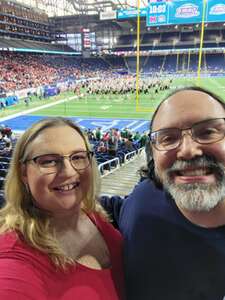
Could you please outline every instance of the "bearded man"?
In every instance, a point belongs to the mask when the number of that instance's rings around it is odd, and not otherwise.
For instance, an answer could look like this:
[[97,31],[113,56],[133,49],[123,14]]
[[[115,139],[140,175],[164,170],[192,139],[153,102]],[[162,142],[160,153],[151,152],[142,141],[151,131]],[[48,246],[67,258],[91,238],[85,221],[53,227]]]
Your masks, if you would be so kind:
[[135,300],[225,300],[225,294],[225,103],[217,96],[203,88],[195,87],[187,87],[173,92],[161,102],[154,114],[151,122],[150,131],[151,159],[149,163],[149,178],[138,185],[126,199],[115,198],[101,201],[109,212],[113,212],[119,228],[124,235],[124,253],[127,289],[127,299]]

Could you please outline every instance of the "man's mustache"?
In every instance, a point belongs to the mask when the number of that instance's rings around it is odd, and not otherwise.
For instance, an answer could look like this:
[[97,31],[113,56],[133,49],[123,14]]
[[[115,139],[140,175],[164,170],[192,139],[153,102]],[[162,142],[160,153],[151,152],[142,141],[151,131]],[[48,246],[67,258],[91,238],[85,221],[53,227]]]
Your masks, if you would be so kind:
[[170,176],[177,172],[181,171],[181,170],[197,168],[207,169],[211,172],[215,173],[216,176],[220,179],[224,177],[225,175],[225,166],[214,157],[212,156],[207,155],[203,155],[200,157],[196,157],[189,160],[176,160],[173,164],[166,172],[168,176]]

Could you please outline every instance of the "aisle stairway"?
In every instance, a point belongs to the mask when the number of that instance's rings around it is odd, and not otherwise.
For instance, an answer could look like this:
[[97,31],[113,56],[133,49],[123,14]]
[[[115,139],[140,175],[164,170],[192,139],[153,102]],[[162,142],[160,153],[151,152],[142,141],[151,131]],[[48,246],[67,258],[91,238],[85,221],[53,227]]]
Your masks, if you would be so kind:
[[109,174],[102,178],[102,182],[101,193],[103,195],[117,195],[124,196],[130,193],[135,185],[137,184],[140,178],[140,174],[139,176],[138,171],[139,170],[141,166],[145,165],[146,160],[145,155],[145,151],[142,151],[141,154],[137,155],[132,161],[124,165],[118,169],[114,172]]

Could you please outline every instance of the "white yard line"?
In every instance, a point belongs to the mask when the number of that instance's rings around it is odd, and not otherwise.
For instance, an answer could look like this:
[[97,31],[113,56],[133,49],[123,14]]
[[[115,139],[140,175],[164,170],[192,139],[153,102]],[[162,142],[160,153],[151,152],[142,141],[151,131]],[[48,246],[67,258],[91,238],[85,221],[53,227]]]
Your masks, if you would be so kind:
[[133,131],[137,131],[136,130],[144,125],[149,123],[149,121],[144,121],[137,126],[132,128]]
[[0,123],[5,121],[19,116],[24,115],[37,111],[41,109],[47,108],[58,104],[72,100],[77,98],[77,96],[72,96],[74,97],[69,97],[69,98],[56,101],[52,103],[50,103],[34,108],[27,110],[14,114],[1,118],[0,119]]

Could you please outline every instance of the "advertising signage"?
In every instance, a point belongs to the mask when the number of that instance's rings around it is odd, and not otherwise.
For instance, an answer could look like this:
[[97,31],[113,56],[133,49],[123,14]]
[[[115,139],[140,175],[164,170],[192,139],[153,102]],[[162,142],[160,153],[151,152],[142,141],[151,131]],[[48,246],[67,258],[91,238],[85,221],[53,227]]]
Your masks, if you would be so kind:
[[225,20],[225,1],[220,0],[216,0],[212,1],[208,1],[206,16],[207,14],[207,22],[224,22]]
[[[124,19],[133,18],[137,18],[138,14],[138,9],[127,9],[125,10],[118,10],[117,13],[117,19]],[[140,8],[140,17],[146,17],[147,13],[147,7],[143,8]]]
[[[147,11],[146,22],[146,26],[154,26],[184,24],[190,24],[201,23],[203,18],[203,6],[204,0],[166,0],[159,2],[154,0],[150,0]],[[206,0],[206,6],[204,20],[206,22],[225,22],[225,5],[224,0]]]

